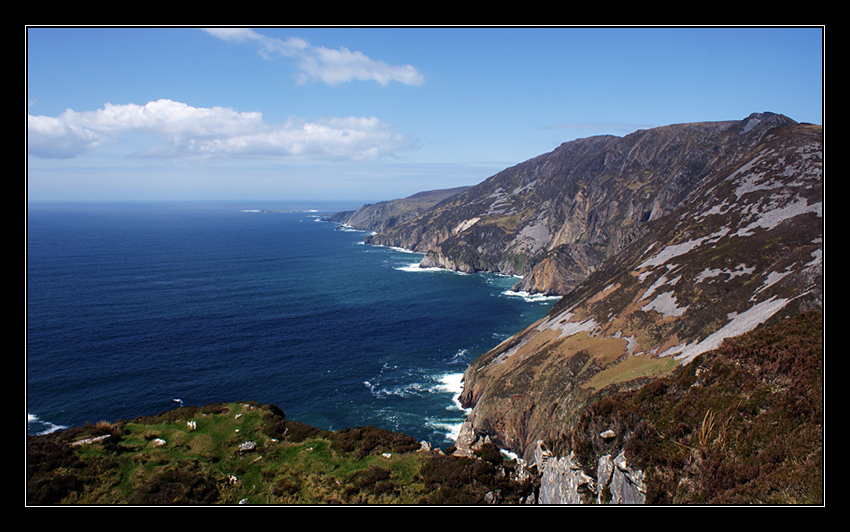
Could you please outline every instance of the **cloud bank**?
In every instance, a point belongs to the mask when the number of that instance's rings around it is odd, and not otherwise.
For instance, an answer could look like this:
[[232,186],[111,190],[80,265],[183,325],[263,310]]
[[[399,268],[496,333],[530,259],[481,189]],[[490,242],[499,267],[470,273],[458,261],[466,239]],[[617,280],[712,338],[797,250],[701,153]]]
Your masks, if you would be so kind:
[[300,72],[296,77],[300,84],[318,80],[332,86],[351,81],[375,81],[384,87],[393,81],[408,85],[418,86],[424,83],[424,76],[412,65],[390,65],[382,61],[372,59],[358,51],[352,51],[344,47],[335,50],[313,45],[302,39],[292,37],[285,39],[269,38],[247,28],[206,28],[207,33],[225,41],[253,45],[261,56],[268,59],[279,56],[295,59]]
[[284,157],[305,160],[340,161],[372,161],[406,148],[405,141],[391,126],[374,117],[352,117],[332,118],[310,122],[292,117],[281,125],[265,124],[260,112],[239,112],[223,107],[201,108],[166,99],[162,99],[142,105],[131,104],[119,105],[108,104],[96,111],[79,112],[68,110],[56,117],[28,115],[28,154],[41,158],[72,158],[105,145],[118,142],[122,134],[132,132],[150,135],[160,140],[159,144],[136,155],[142,157],[176,158],[199,157]]

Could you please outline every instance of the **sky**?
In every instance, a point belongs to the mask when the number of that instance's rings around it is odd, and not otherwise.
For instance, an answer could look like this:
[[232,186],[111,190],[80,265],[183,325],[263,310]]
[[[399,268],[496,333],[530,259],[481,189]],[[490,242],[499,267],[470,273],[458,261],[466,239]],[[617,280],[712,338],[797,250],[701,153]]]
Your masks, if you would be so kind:
[[354,206],[407,196],[422,191],[477,184],[499,171],[555,149],[562,142],[603,134],[623,136],[640,129],[685,122],[739,120],[754,112],[775,111],[800,122],[823,124],[824,27],[43,27],[26,27],[27,201],[244,201],[261,208],[263,202],[334,203]]

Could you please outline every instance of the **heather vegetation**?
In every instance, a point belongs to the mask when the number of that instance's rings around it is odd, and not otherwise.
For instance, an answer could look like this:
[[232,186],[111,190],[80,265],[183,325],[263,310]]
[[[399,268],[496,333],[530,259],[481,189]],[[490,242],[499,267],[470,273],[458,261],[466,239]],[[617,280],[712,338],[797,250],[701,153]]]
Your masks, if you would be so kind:
[[[809,311],[775,326],[725,340],[717,350],[700,356],[668,377],[656,380],[638,390],[620,393],[589,406],[570,435],[550,444],[557,455],[573,450],[589,472],[600,455],[624,448],[630,466],[646,471],[647,504],[822,504],[824,475],[823,314]],[[599,435],[610,428],[618,436],[606,441]]]

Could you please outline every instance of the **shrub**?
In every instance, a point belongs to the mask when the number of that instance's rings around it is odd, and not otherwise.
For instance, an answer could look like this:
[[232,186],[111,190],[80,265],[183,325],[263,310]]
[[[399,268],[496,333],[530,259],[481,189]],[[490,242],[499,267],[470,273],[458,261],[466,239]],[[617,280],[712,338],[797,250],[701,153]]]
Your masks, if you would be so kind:
[[197,504],[209,504],[217,502],[219,498],[218,486],[214,479],[209,478],[196,471],[170,468],[156,474],[151,478],[141,483],[137,490],[131,495],[128,502],[132,504],[178,504],[182,505]]
[[331,448],[338,453],[354,454],[355,458],[360,459],[373,454],[378,454],[386,452],[397,453],[413,451],[419,448],[419,444],[416,439],[408,435],[396,433],[370,426],[347,429],[333,433]]

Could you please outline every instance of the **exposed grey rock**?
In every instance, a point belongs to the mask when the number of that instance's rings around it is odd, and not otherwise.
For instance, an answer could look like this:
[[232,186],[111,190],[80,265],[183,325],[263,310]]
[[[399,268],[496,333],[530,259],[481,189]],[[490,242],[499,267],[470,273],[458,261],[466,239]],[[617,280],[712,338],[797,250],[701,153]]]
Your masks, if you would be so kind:
[[609,488],[611,497],[610,504],[643,504],[645,500],[646,489],[644,483],[644,472],[632,469],[628,466],[623,452],[621,452],[613,461],[614,466]]
[[96,443],[108,439],[111,435],[107,434],[96,437],[80,439],[73,442],[70,444],[73,446],[88,445],[86,444]]
[[645,497],[644,475],[642,471],[633,469],[628,466],[623,451],[614,458],[609,454],[599,457],[595,471],[590,474],[578,464],[574,452],[566,457],[554,457],[542,450],[539,441],[536,456],[543,461],[536,463],[542,472],[539,499],[539,504],[644,504]]
[[587,504],[596,499],[596,480],[584,472],[580,466],[576,463],[574,453],[567,457],[551,458],[545,462],[541,479],[540,493],[539,498],[540,504]]

